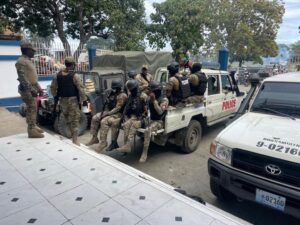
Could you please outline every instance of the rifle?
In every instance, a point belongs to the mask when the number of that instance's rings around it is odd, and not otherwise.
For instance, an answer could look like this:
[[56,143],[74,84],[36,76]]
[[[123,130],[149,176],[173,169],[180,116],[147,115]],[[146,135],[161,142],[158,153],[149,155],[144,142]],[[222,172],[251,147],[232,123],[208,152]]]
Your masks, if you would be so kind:
[[52,117],[55,119],[58,115],[58,113],[56,109],[58,104],[59,98],[58,94],[57,96],[54,97],[54,104],[52,112]]

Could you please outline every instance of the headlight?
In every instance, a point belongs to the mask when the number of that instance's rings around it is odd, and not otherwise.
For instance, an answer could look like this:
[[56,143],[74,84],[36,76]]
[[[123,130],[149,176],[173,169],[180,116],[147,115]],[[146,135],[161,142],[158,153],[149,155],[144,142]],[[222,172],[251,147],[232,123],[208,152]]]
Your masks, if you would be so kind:
[[231,164],[232,150],[232,149],[219,143],[212,143],[210,149],[210,153],[219,159],[223,161],[228,164]]

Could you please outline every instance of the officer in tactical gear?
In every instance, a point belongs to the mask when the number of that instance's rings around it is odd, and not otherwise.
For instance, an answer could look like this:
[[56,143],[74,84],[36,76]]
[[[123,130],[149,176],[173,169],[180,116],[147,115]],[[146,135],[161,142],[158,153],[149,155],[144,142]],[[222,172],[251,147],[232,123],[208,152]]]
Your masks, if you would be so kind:
[[151,93],[149,95],[150,98],[149,103],[150,118],[150,122],[148,126],[146,126],[144,134],[144,140],[143,151],[141,157],[139,161],[144,163],[147,159],[148,151],[152,132],[156,132],[164,127],[164,118],[167,112],[167,110],[169,102],[167,98],[163,97],[162,96],[162,88],[160,83],[156,81],[152,81],[150,84],[150,89]]
[[26,111],[26,120],[28,127],[27,126],[28,138],[42,138],[45,136],[41,133],[45,132],[36,125],[37,109],[36,97],[39,95],[43,95],[43,91],[38,82],[38,78],[36,69],[31,60],[34,56],[35,50],[30,42],[25,40],[21,44],[21,49],[22,55],[17,61],[15,65],[17,71],[19,84],[18,91],[23,101],[26,105],[27,110]]
[[130,93],[124,112],[125,117],[125,121],[123,125],[124,135],[124,144],[122,147],[115,149],[121,152],[127,153],[131,152],[131,144],[136,133],[137,129],[141,128],[143,124],[143,122],[147,115],[147,106],[148,96],[144,93],[139,92],[139,86],[138,81],[134,80],[129,80],[126,85]]
[[145,92],[147,95],[149,92],[149,85],[152,80],[153,80],[153,76],[149,73],[148,72],[148,65],[143,65],[141,69],[141,73],[135,76],[135,78],[138,82],[139,84],[139,88],[140,92]]
[[192,66],[191,70],[191,74],[188,79],[189,79],[190,86],[191,90],[191,96],[187,98],[186,102],[194,104],[195,103],[199,103],[203,102],[204,98],[204,96],[207,86],[207,79],[206,75],[202,72],[201,71],[202,66],[201,63],[194,63]]
[[121,80],[113,80],[111,84],[111,91],[109,95],[106,100],[104,110],[105,111],[95,114],[92,119],[90,133],[91,131],[92,136],[91,140],[86,144],[89,145],[99,143],[99,140],[97,136],[99,129],[100,131],[100,145],[96,152],[102,152],[107,146],[107,137],[110,126],[112,128],[111,137],[112,142],[110,146],[108,147],[107,151],[110,151],[114,149],[119,147],[117,143],[118,133],[117,127],[120,121],[125,105],[127,99],[127,95],[122,91],[123,85]]
[[129,71],[127,75],[128,77],[129,78],[125,84],[125,87],[124,88],[127,94],[129,94],[129,91],[127,89],[127,84],[129,80],[131,80],[135,79],[135,78],[137,74],[135,70],[130,70],[132,71]]
[[65,64],[66,68],[62,71],[60,71],[52,81],[51,86],[51,91],[53,96],[55,96],[55,99],[59,99],[59,103],[66,122],[67,126],[70,130],[72,138],[72,142],[77,145],[81,145],[78,141],[78,134],[80,118],[80,109],[81,105],[87,106],[86,96],[84,91],[84,87],[79,75],[75,73],[75,61],[73,57],[67,57],[65,60]]
[[166,86],[166,94],[169,99],[170,97],[170,101],[173,106],[180,106],[185,101],[187,97],[189,97],[191,93],[190,86],[188,81],[188,77],[179,74],[179,64],[176,62],[172,62],[167,68],[169,72],[169,77],[170,75],[169,81]]

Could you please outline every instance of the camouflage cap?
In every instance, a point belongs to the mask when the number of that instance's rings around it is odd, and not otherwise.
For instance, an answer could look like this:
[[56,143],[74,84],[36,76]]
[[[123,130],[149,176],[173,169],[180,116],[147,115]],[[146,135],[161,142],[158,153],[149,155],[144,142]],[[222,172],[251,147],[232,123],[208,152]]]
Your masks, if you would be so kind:
[[66,57],[65,59],[65,63],[70,63],[68,64],[74,63],[75,65],[75,61],[74,57]]
[[33,46],[31,42],[28,40],[23,40],[20,45],[21,48],[26,48],[31,49],[35,51],[36,51]]

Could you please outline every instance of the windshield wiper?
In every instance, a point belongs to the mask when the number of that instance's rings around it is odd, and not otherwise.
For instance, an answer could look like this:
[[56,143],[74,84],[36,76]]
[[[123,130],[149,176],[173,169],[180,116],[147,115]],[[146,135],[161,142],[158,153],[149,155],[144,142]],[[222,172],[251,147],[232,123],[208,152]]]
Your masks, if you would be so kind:
[[282,112],[269,108],[269,107],[262,106],[260,107],[254,107],[255,110],[261,110],[259,109],[266,111],[274,113],[278,115],[281,115],[282,116],[291,118],[292,120],[296,120],[296,118],[292,116]]

